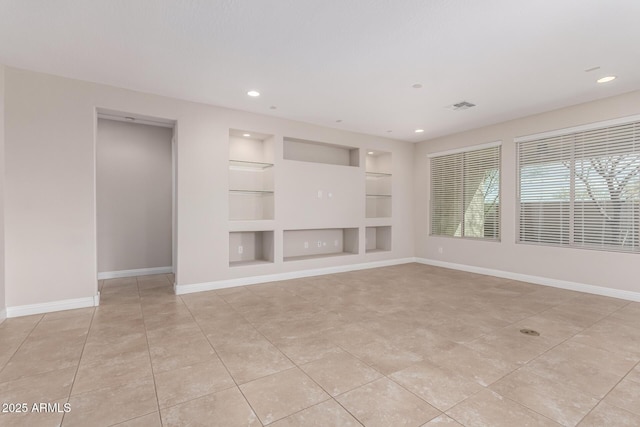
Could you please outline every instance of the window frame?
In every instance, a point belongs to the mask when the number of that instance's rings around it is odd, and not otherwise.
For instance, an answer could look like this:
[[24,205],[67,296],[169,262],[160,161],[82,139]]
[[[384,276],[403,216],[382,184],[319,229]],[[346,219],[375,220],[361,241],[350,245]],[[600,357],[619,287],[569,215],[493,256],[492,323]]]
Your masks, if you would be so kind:
[[[500,243],[502,239],[503,199],[502,201],[503,167],[502,162],[503,158],[502,153],[502,140],[498,140],[492,142],[463,147],[449,150],[431,153],[427,155],[429,162],[429,198],[428,202],[429,220],[429,231],[428,233],[429,237],[446,238],[450,238],[458,240],[466,240],[486,242]],[[478,151],[498,147],[498,157],[497,162],[499,166],[498,172],[498,197],[499,201],[498,206],[498,217],[497,226],[498,238],[465,236],[464,233],[464,224],[460,236],[437,234],[433,234],[433,178],[432,159],[434,158],[457,154],[463,154],[469,152]],[[462,188],[460,189],[462,198],[464,205],[464,172],[461,176],[463,184]],[[462,225],[465,221],[465,213],[462,211]]]
[[570,176],[569,199],[569,235],[567,244],[542,242],[522,241],[521,236],[522,225],[521,221],[522,207],[521,199],[522,195],[521,180],[521,144],[533,141],[549,138],[575,136],[580,133],[636,123],[640,123],[640,114],[608,120],[527,135],[514,138],[516,162],[516,199],[515,244],[521,245],[538,246],[579,250],[585,250],[612,253],[631,254],[640,254],[640,250],[626,250],[588,245],[575,245],[575,217],[576,210],[575,206],[576,200],[575,147],[575,139],[572,143]]

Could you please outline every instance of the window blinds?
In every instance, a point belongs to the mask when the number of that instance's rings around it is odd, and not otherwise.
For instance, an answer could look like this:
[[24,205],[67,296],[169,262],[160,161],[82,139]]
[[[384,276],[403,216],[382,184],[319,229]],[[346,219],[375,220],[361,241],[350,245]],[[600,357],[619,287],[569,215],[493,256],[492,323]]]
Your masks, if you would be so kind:
[[640,252],[639,230],[640,226],[640,121],[527,141],[518,143],[519,173],[519,242],[558,245],[615,251]]
[[500,185],[500,145],[495,145],[487,148],[434,156],[431,159],[431,234],[443,236],[500,239],[500,211],[499,207]]

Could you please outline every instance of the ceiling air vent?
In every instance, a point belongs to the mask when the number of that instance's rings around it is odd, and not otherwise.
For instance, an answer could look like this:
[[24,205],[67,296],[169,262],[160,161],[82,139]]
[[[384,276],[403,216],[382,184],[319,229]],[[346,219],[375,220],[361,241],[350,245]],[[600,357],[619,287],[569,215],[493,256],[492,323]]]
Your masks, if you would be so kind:
[[446,108],[456,111],[465,110],[476,106],[477,105],[466,101],[463,101],[449,106]]

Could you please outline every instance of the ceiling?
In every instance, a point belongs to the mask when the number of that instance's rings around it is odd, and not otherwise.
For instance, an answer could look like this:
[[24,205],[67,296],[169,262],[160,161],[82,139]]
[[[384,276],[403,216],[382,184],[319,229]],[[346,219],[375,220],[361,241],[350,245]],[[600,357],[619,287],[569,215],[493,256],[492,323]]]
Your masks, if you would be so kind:
[[[414,142],[570,105],[640,89],[640,0],[178,0],[0,0],[0,63],[17,67],[157,94]],[[478,105],[460,112],[445,108],[464,100]],[[607,84],[597,84],[595,79],[612,74],[619,78]],[[257,99],[246,95],[252,88],[262,93]]]

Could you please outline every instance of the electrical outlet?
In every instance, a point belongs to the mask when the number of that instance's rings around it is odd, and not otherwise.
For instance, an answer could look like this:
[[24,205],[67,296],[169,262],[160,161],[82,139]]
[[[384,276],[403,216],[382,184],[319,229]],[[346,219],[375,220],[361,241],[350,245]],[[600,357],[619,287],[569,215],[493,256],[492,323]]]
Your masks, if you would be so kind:
[[332,192],[330,192],[327,194],[328,198],[332,198],[333,196]]
[[243,246],[238,246],[238,254],[243,254]]
[[309,243],[310,242],[306,241],[304,243],[304,248],[307,249],[309,248]]
[[318,248],[322,247],[322,243],[321,241],[317,241],[317,246]]
[[322,190],[318,190],[317,193],[317,197],[320,199],[322,199],[323,195],[323,191]]

